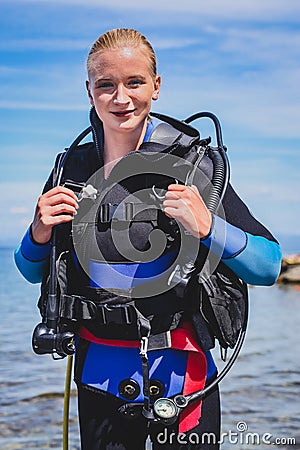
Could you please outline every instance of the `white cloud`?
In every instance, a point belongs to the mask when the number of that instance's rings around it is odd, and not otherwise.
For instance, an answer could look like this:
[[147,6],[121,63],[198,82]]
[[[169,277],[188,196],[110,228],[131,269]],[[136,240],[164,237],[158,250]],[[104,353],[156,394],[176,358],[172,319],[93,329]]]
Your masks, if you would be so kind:
[[0,108],[8,110],[30,110],[53,111],[87,111],[87,104],[75,104],[74,102],[70,103],[63,103],[65,102],[57,103],[48,102],[42,103],[26,101],[22,101],[0,100]]
[[229,54],[234,57],[234,61],[238,58],[250,64],[254,62],[256,64],[261,63],[265,66],[273,62],[283,64],[286,62],[293,65],[299,63],[295,56],[300,54],[300,34],[299,30],[285,29],[284,23],[281,28],[273,26],[263,28],[251,23],[251,25],[243,27],[236,25],[229,24],[222,29],[216,28],[206,31],[220,39],[219,51]]
[[[52,51],[59,52],[83,50],[87,55],[92,44],[89,40],[67,39],[42,39],[38,37],[35,39],[9,39],[4,42],[0,42],[0,51],[7,52],[15,51],[13,52],[36,51],[34,50],[46,52]],[[166,38],[159,36],[154,41],[156,49],[163,49],[184,48],[191,45],[196,45],[200,43],[200,39],[172,37]],[[6,72],[11,70],[11,68],[2,68],[2,72]]]
[[29,209],[27,207],[23,206],[14,206],[16,207],[12,207],[8,210],[8,214],[17,214],[15,215],[23,214],[21,215],[27,214],[29,213]]
[[15,245],[22,237],[32,220],[37,199],[40,194],[42,187],[41,183],[31,182],[0,182],[0,191],[6,195],[0,195],[0,209],[5,220],[1,220],[0,225],[0,245]]
[[59,52],[62,51],[69,51],[88,50],[91,43],[86,40],[72,39],[59,39],[55,38],[43,39],[39,38],[25,39],[9,39],[4,41],[0,41],[0,51],[18,51],[22,52],[30,50],[53,51]]
[[[63,64],[54,64],[50,58],[49,63],[41,67],[36,66],[35,60],[31,66],[26,66],[18,65],[17,58],[15,65],[10,67],[4,65],[0,67],[0,79],[1,83],[0,104],[0,108],[7,110],[29,110],[52,111],[82,111],[86,110],[89,104],[87,97],[85,85],[85,70],[83,58],[76,63],[68,63],[67,67]],[[72,79],[70,82],[70,71],[72,74]],[[18,79],[22,79],[22,84],[19,83]]]
[[[44,0],[43,3],[48,4],[58,3],[61,5],[76,5],[102,7],[124,10],[145,11],[153,11],[154,16],[149,18],[153,21],[161,18],[161,14],[169,13],[165,17],[165,21],[171,15],[175,13],[186,14],[193,14],[191,21],[194,16],[199,14],[202,20],[208,17],[212,17],[215,19],[247,20],[252,19],[259,21],[267,21],[271,22],[275,20],[298,20],[300,12],[300,4],[294,0],[256,0],[240,2],[233,0],[219,1],[221,0],[210,0],[209,2],[202,0],[186,0],[182,2],[171,0],[164,0],[158,4],[150,2],[136,2],[136,0],[114,0],[113,5],[111,0]],[[40,6],[40,0],[20,0],[13,3],[38,3]]]

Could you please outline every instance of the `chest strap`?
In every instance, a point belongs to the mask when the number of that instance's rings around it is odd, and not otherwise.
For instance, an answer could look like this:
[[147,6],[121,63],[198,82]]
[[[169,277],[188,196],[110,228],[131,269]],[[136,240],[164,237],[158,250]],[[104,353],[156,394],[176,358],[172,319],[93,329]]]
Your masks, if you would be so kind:
[[98,222],[103,223],[109,223],[113,220],[129,222],[153,222],[158,220],[158,216],[161,211],[156,207],[152,207],[143,203],[123,202],[119,204],[113,204],[109,203],[101,204],[98,211]]

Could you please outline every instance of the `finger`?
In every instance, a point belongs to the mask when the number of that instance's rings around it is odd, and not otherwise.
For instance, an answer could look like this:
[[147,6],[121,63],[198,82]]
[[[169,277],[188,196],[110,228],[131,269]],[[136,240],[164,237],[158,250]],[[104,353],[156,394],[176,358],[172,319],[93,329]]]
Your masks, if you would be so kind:
[[171,195],[167,197],[167,195],[163,203],[163,207],[171,207],[176,209],[180,209],[182,210],[184,214],[191,212],[194,208],[194,199],[187,195],[182,194],[177,196],[175,195],[173,196]]
[[168,187],[168,191],[184,191],[187,187],[187,186],[180,184],[170,184]]
[[180,192],[178,191],[167,191],[165,195],[165,199],[171,200],[172,199],[180,199]]
[[59,214],[69,214],[73,215],[77,214],[77,211],[75,207],[66,203],[59,203],[59,204],[52,206],[50,210],[50,214],[53,216],[55,216]]
[[55,194],[50,197],[42,199],[44,200],[47,205],[52,206],[63,204],[69,205],[77,209],[78,209],[78,204],[75,198],[65,193],[60,192],[60,193]]
[[77,201],[77,198],[75,193],[70,189],[63,186],[56,186],[48,191],[44,194],[42,195],[46,198],[50,198],[58,194],[64,194],[72,198],[76,201]]
[[74,217],[73,215],[63,214],[62,215],[54,216],[52,217],[51,224],[53,226],[72,221]]
[[175,218],[177,215],[177,209],[169,206],[165,208],[164,209],[163,211],[166,216],[171,218]]
[[195,192],[200,195],[198,188],[196,185],[191,185],[190,188]]
[[198,195],[200,195],[198,190],[196,186],[194,185],[188,186],[186,185],[172,184],[168,186],[168,190],[167,193],[171,191],[174,195],[176,193],[180,195],[190,195],[195,193]]
[[196,216],[190,211],[185,211],[180,208],[175,208],[171,206],[169,206],[164,209],[165,216],[175,219],[183,225],[186,230],[190,232],[194,235],[198,237],[199,233],[199,227],[198,225]]

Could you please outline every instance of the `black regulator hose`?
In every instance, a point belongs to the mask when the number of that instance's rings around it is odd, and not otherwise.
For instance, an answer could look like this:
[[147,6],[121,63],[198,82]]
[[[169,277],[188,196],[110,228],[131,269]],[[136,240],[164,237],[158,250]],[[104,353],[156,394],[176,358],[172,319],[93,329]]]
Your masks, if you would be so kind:
[[209,154],[208,155],[212,161],[214,168],[212,178],[212,187],[207,204],[208,209],[213,213],[216,212],[218,207],[222,201],[230,178],[230,168],[226,152],[226,147],[224,147],[221,126],[219,120],[215,114],[206,111],[202,112],[199,112],[187,118],[184,122],[188,124],[200,118],[208,118],[212,120],[214,124],[217,144],[217,147],[208,147]]
[[224,189],[226,186],[224,179],[224,174],[227,172],[224,169],[224,161],[222,157],[218,151],[210,148],[209,153],[210,159],[212,160],[214,168],[213,173],[212,182],[212,188],[208,199],[206,205],[210,212],[214,213],[217,211],[218,207],[222,201],[222,198],[224,194]]
[[210,118],[213,122],[215,127],[216,135],[217,142],[219,147],[224,148],[222,134],[220,122],[215,114],[212,113],[207,111],[202,111],[204,112],[199,112],[192,115],[185,119],[184,122],[188,124],[200,118]]

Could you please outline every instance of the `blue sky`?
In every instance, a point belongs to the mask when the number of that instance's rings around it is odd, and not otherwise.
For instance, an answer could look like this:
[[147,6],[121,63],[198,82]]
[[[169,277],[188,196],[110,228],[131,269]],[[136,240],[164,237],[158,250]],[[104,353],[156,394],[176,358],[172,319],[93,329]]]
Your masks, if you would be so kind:
[[[35,203],[51,168],[56,154],[69,145],[75,136],[88,125],[89,104],[85,90],[85,62],[90,46],[98,36],[108,29],[116,27],[133,27],[145,34],[156,49],[159,70],[163,81],[160,99],[153,106],[153,110],[184,118],[199,110],[213,111],[221,119],[224,141],[229,150],[232,184],[249,206],[253,213],[279,237],[285,251],[300,252],[300,178],[299,174],[300,158],[300,3],[296,0],[208,1],[196,0],[151,2],[90,0],[0,0],[0,121],[1,139],[0,162],[0,192],[1,228],[0,245],[14,245],[21,237],[32,218]],[[212,134],[208,123],[202,121],[199,125],[203,135]]]

